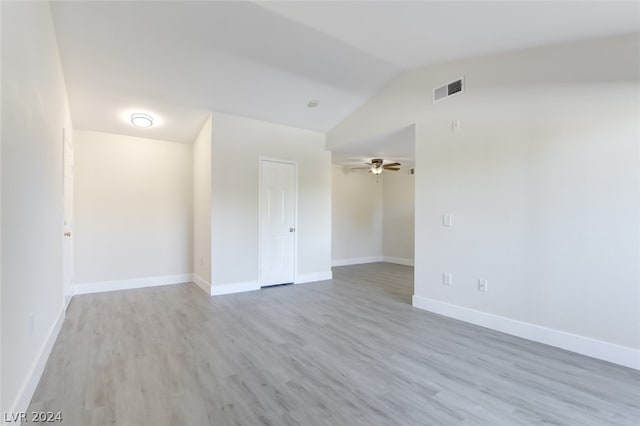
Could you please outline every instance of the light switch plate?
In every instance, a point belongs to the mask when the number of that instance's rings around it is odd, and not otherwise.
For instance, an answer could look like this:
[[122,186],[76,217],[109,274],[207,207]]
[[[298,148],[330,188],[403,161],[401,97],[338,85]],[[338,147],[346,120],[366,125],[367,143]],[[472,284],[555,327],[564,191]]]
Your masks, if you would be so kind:
[[443,276],[443,284],[448,286],[452,285],[452,281],[453,281],[451,273],[444,273]]

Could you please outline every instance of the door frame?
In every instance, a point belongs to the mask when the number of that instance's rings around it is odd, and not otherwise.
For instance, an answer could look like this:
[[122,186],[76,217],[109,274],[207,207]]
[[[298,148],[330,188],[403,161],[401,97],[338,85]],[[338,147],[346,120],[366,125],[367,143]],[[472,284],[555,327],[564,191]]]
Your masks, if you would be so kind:
[[288,164],[294,166],[294,224],[293,259],[293,281],[295,285],[297,279],[298,263],[298,258],[297,254],[298,250],[298,162],[294,160],[290,160],[265,156],[258,156],[258,210],[257,214],[258,222],[258,263],[257,267],[258,273],[258,286],[262,289],[262,219],[261,215],[262,211],[262,168],[263,162],[271,162]]
[[[67,217],[67,204],[69,197],[73,197],[74,182],[75,178],[74,163],[74,147],[67,128],[62,128],[63,162],[63,233],[68,232],[72,233],[69,237],[63,236],[63,250],[62,254],[63,266],[63,302],[66,311],[74,294],[73,289],[75,276],[74,253],[74,241],[73,200],[71,198],[70,211],[70,217]],[[71,194],[67,190],[67,178],[66,174],[67,166],[67,150],[70,149],[71,165]],[[66,219],[69,219],[71,223],[65,224]],[[67,277],[67,268],[69,268],[69,276]]]

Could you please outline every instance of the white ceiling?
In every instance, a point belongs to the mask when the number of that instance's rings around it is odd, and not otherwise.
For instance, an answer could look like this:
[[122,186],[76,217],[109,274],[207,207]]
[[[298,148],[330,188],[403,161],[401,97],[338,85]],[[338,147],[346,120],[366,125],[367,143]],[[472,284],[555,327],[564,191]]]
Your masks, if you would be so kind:
[[389,0],[380,2],[263,2],[262,6],[326,34],[330,34],[350,45],[403,69],[555,43],[640,31],[640,2],[586,1],[432,1],[405,2]]
[[[640,3],[590,2],[262,2],[55,2],[51,6],[75,127],[185,142],[192,142],[209,110],[221,111],[322,132],[328,131],[405,68],[560,42],[640,31]],[[162,124],[146,130],[133,129],[123,117],[124,112],[138,109],[154,113],[162,119]],[[314,109],[307,108],[307,101],[318,99],[321,105]]]
[[332,150],[332,162],[337,165],[354,166],[360,166],[374,158],[381,158],[388,162],[400,162],[403,166],[412,165],[415,157],[415,126],[411,125],[403,128],[393,130],[370,139],[358,141],[337,147]]

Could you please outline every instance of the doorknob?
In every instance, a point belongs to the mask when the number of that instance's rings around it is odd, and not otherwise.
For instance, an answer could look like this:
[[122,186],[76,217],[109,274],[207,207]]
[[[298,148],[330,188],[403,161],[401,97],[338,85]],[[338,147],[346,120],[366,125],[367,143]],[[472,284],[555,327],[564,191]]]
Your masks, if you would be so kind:
[[64,235],[66,237],[71,237],[71,232],[65,232]]
[[289,232],[294,232],[295,230],[295,228],[291,227],[289,228]]

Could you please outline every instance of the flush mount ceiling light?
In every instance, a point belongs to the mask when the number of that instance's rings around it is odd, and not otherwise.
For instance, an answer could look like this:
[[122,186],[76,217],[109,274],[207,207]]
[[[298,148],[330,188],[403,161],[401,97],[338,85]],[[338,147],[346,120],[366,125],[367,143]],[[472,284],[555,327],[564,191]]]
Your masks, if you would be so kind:
[[319,105],[319,101],[317,100],[310,100],[307,105],[309,109],[310,108],[314,108],[318,106]]
[[141,113],[135,113],[131,115],[131,122],[134,126],[143,128],[147,128],[152,126],[153,124],[153,117],[147,114]]

